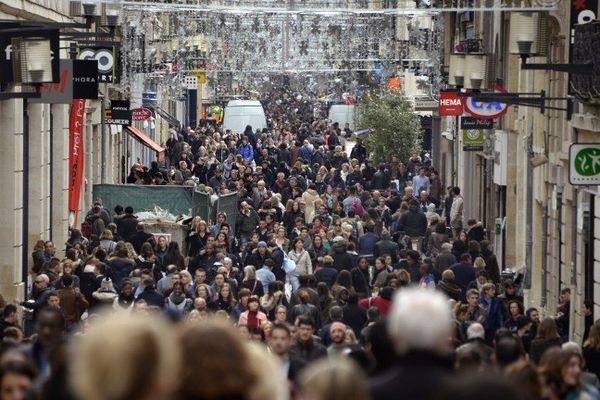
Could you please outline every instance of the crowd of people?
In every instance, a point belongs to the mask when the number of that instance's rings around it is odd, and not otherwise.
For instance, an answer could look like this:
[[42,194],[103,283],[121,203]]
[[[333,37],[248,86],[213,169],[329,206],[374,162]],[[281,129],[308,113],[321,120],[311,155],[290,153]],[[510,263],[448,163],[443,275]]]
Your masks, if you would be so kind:
[[[167,146],[169,165],[133,165],[128,184],[190,184],[214,194],[238,192],[238,216],[219,213],[213,222],[194,217],[183,243],[147,233],[131,204],[107,210],[98,198],[80,230],[73,229],[62,255],[51,241],[39,241],[32,255],[31,287],[27,301],[4,304],[0,326],[0,400],[35,399],[305,399],[315,400],[392,399],[597,399],[600,373],[600,324],[587,320],[584,346],[569,341],[570,290],[562,290],[559,312],[542,318],[536,308],[525,309],[519,279],[503,275],[482,222],[465,218],[460,187],[444,187],[426,154],[374,166],[360,137],[348,154],[344,146],[352,131],[313,117],[309,104],[287,95],[281,100],[264,102],[271,128],[255,132],[250,126],[240,135],[207,122],[194,129],[172,131]],[[28,313],[24,328],[18,317],[19,305]]]

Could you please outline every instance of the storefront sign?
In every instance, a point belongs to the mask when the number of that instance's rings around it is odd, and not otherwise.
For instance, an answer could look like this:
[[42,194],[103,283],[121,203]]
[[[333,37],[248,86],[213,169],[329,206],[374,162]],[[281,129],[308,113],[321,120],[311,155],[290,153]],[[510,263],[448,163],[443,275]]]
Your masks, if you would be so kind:
[[85,99],[74,99],[71,106],[69,130],[69,199],[68,203],[69,211],[69,223],[70,227],[75,227],[77,223],[80,196],[83,179],[84,153],[84,133]]
[[73,65],[72,60],[60,60],[60,72],[59,76],[60,80],[58,83],[47,83],[41,84],[39,88],[40,96],[39,98],[34,98],[28,99],[30,103],[64,104],[71,104],[73,97]]
[[150,119],[152,116],[152,111],[146,108],[142,107],[140,108],[133,109],[131,110],[132,120],[135,121],[144,121]]
[[[509,105],[495,101],[487,102],[476,101],[473,97],[467,97],[464,103],[464,108],[465,112],[478,119],[496,119],[507,113]],[[494,92],[503,93],[507,93],[506,89],[499,85],[498,84]]]
[[105,120],[106,124],[117,125],[131,125],[132,119],[131,111],[129,108],[131,103],[127,100],[111,100],[111,104],[110,109],[106,111]]
[[414,102],[414,110],[417,111],[434,111],[438,110],[438,103],[435,99],[428,97],[415,97]]
[[468,130],[463,130],[462,132],[463,136],[462,137],[463,151],[482,151],[483,149],[484,141],[485,137],[483,129],[470,129]]
[[82,48],[79,53],[77,58],[80,60],[97,60],[98,64],[98,75],[100,83],[119,83],[120,67],[120,52],[114,47],[104,47],[92,46]]
[[460,129],[493,129],[494,120],[490,119],[477,119],[477,118],[465,116],[461,118]]
[[[598,5],[598,0],[570,0],[570,10],[569,49],[569,63],[577,63],[579,60],[574,59],[575,42],[576,36],[575,32],[576,26],[590,23],[597,19]],[[569,87],[568,85],[569,94],[576,94],[577,90],[579,89],[577,83],[573,82],[575,74],[570,74],[569,77]],[[589,58],[580,62],[583,62],[591,61],[592,54],[596,50],[594,50],[596,46],[590,46],[589,42],[579,43],[579,47],[591,50],[587,55]]]
[[578,144],[573,144],[570,146],[569,157],[569,182],[573,185],[600,185],[600,143],[582,143]]
[[458,91],[440,91],[438,112],[439,116],[459,116],[463,114],[463,98],[459,96]]
[[98,63],[94,60],[73,60],[73,98],[80,99],[98,99]]

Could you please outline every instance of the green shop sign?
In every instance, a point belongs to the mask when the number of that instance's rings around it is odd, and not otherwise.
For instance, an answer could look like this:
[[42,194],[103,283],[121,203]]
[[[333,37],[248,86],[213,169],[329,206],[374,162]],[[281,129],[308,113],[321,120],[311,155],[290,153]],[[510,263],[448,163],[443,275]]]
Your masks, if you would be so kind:
[[466,129],[462,131],[462,137],[463,151],[482,151],[483,149],[484,141],[485,137],[483,129]]
[[569,153],[569,180],[572,185],[600,185],[600,143],[582,143],[571,145]]

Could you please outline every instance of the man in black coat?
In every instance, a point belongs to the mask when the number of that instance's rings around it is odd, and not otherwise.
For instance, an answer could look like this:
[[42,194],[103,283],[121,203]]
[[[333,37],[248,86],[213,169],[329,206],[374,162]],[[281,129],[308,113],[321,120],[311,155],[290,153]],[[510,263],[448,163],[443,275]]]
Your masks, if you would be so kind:
[[447,300],[443,294],[433,291],[425,291],[414,288],[403,288],[395,297],[391,312],[388,318],[388,333],[399,357],[398,362],[392,367],[369,380],[372,400],[394,400],[398,399],[411,400],[432,399],[434,395],[451,375],[453,366],[447,355],[447,344],[452,328],[450,311],[447,305]]
[[135,235],[137,226],[139,221],[135,215],[133,215],[133,208],[128,205],[125,209],[125,214],[120,219],[118,226],[118,231],[119,236],[125,240],[129,240],[129,238]]
[[144,226],[141,222],[136,225],[136,233],[132,236],[126,240],[131,243],[137,254],[141,253],[142,245],[153,237],[153,235],[144,231]]
[[395,264],[398,260],[397,254],[399,250],[398,244],[392,240],[390,233],[386,231],[382,233],[381,240],[375,243],[374,254],[375,257],[381,257],[387,254],[392,257],[392,262]]
[[470,282],[474,281],[476,278],[476,268],[472,264],[471,257],[467,252],[461,255],[459,262],[451,266],[450,269],[454,272],[455,276],[455,283],[462,289],[461,298],[463,302],[466,300],[466,291]]
[[142,282],[144,289],[140,295],[136,299],[136,301],[140,300],[144,300],[149,306],[156,306],[162,308],[164,304],[163,298],[155,289],[155,283],[153,279],[146,279]]
[[272,351],[281,361],[280,367],[282,370],[284,376],[290,381],[295,383],[301,369],[306,365],[305,361],[289,352],[292,344],[292,334],[288,325],[280,322],[274,322],[269,340],[269,346]]
[[322,344],[318,343],[313,339],[314,327],[314,323],[313,319],[307,316],[299,316],[298,319],[296,341],[290,348],[290,354],[295,357],[307,363],[314,361],[322,357],[327,357],[327,350]]
[[342,308],[342,312],[343,316],[341,321],[352,329],[357,337],[359,336],[361,331],[365,326],[368,320],[367,315],[366,309],[358,305],[358,296],[355,294],[351,294],[348,299],[347,304]]

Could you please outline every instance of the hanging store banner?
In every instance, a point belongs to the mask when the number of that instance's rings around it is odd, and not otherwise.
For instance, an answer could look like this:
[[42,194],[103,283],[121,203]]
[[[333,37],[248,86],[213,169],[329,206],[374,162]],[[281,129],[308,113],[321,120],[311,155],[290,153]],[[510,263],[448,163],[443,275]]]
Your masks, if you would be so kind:
[[461,129],[493,129],[494,123],[494,119],[476,119],[478,118],[464,116],[461,119],[460,125]]
[[463,104],[462,102],[463,98],[459,96],[458,91],[440,91],[439,100],[439,105],[438,112],[439,116],[459,116],[463,114]]
[[[574,52],[576,45],[576,29],[577,25],[582,25],[590,23],[597,19],[598,9],[598,0],[571,0],[570,15],[569,44],[569,63],[584,62],[591,60],[596,47],[594,46],[589,46],[589,42],[578,43],[579,51],[581,57],[581,49],[586,49],[587,49],[586,60],[582,61],[574,59]],[[577,94],[577,85],[574,81],[575,74],[569,74],[569,83],[568,88],[570,96],[571,95]]]
[[142,107],[140,108],[132,109],[131,112],[133,121],[144,121],[150,119],[152,116],[152,111],[147,108]]
[[98,84],[99,74],[98,63],[94,60],[73,60],[73,98],[78,99],[98,99]]
[[573,185],[600,185],[600,144],[596,143],[581,143],[577,144],[571,144],[569,151],[569,182]]
[[84,136],[85,99],[73,99],[70,113],[69,136],[69,200],[68,204],[69,210],[69,227],[76,227],[77,221],[80,195],[83,179],[84,153]]
[[77,58],[80,60],[96,60],[98,63],[98,78],[100,83],[118,83],[119,81],[121,71],[120,68],[120,51],[115,47],[110,47],[90,46],[81,48]]
[[483,151],[483,147],[485,139],[484,131],[481,129],[471,129],[467,130],[462,130],[463,135],[462,137],[463,151]]
[[47,83],[41,84],[39,88],[40,96],[39,98],[32,98],[28,100],[31,103],[65,104],[71,104],[73,97],[73,64],[72,60],[60,60],[60,83]]
[[[482,119],[495,119],[500,117],[508,112],[508,104],[501,103],[496,101],[492,101],[486,102],[476,101],[474,97],[467,97],[464,103],[464,111],[475,118]],[[507,93],[506,89],[500,85],[496,85],[495,92],[500,93]]]
[[130,108],[130,101],[126,100],[111,100],[110,109],[106,111],[105,118],[105,123],[112,125],[131,125],[132,121],[132,114]]

